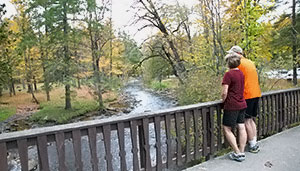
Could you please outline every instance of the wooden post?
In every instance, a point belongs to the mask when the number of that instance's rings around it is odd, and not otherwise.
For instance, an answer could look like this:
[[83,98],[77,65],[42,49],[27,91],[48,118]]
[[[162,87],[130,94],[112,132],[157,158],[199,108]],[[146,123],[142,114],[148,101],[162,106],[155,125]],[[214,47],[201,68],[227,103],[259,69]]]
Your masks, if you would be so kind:
[[144,147],[145,142],[144,141],[144,132],[143,127],[144,126],[140,125],[138,127],[138,134],[140,154],[140,162],[141,168],[145,168],[146,164],[146,155]]

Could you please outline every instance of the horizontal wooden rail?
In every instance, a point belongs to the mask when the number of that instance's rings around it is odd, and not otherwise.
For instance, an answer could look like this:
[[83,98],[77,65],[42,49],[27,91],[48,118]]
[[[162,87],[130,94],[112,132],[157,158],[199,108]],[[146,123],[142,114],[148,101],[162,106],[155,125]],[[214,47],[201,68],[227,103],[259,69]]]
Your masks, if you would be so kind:
[[[217,152],[223,148],[224,142],[222,130],[222,114],[220,106],[221,100],[216,101],[196,104],[152,112],[114,117],[100,120],[94,120],[68,124],[9,133],[0,134],[0,166],[1,170],[8,170],[9,167],[18,167],[25,171],[35,167],[41,170],[136,170],[161,170],[165,168],[175,168],[182,167],[194,160],[205,159],[207,160]],[[259,139],[281,131],[300,121],[299,104],[300,88],[293,89],[265,92],[260,100],[259,115],[257,122]]]

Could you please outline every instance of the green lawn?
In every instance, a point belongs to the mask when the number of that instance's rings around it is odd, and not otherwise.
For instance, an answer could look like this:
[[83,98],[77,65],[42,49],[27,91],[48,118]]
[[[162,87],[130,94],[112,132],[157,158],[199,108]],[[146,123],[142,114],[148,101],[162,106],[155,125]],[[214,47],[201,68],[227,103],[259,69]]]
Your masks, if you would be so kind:
[[70,110],[65,110],[64,108],[64,104],[62,103],[46,102],[41,104],[41,110],[37,112],[31,116],[31,120],[38,123],[43,124],[49,122],[53,122],[58,124],[62,124],[70,122],[70,120],[74,118],[85,114],[92,111],[96,111],[98,108],[97,102],[93,101],[76,101],[72,102],[72,104],[73,108]]
[[[46,97],[44,91],[35,92],[35,97],[39,100],[40,104],[40,110],[30,116],[30,120],[38,123],[42,125],[48,122],[58,124],[69,123],[74,117],[81,116],[89,112],[96,111],[98,110],[98,105],[90,91],[89,87],[83,87],[80,89],[73,88],[71,93],[75,96],[72,99],[72,110],[65,110],[64,91],[64,87],[60,86],[53,89],[50,93],[51,101],[47,102]],[[0,97],[0,101],[9,104],[6,106],[0,106],[0,122],[8,118],[16,113],[16,109],[19,106],[28,106],[35,105],[32,101],[31,94],[26,93],[26,91],[20,91],[22,92],[17,92],[16,96],[10,97],[8,93],[4,93],[2,97]],[[103,99],[105,103],[117,100],[117,94],[113,92],[103,94]]]
[[16,108],[14,107],[0,107],[0,122],[5,120],[7,119],[16,113]]

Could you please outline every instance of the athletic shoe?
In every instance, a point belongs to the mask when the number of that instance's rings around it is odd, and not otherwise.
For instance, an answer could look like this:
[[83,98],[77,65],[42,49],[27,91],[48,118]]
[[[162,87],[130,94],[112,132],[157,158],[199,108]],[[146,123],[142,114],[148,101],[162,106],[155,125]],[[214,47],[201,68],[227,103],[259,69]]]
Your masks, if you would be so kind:
[[254,153],[258,153],[260,150],[260,148],[257,142],[253,147],[250,147],[249,145],[249,152]]
[[229,158],[236,161],[241,162],[245,160],[245,154],[243,153],[237,154],[234,152],[233,152],[229,154]]

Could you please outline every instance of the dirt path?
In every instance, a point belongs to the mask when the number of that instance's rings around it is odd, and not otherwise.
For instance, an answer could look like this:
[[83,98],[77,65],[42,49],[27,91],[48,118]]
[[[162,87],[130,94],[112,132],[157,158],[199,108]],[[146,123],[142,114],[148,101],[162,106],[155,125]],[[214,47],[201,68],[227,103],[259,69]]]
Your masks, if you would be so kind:
[[18,118],[16,119],[24,119],[29,116],[38,111],[39,107],[39,105],[35,104],[31,104],[33,105],[18,105],[16,110],[16,114],[14,116]]

